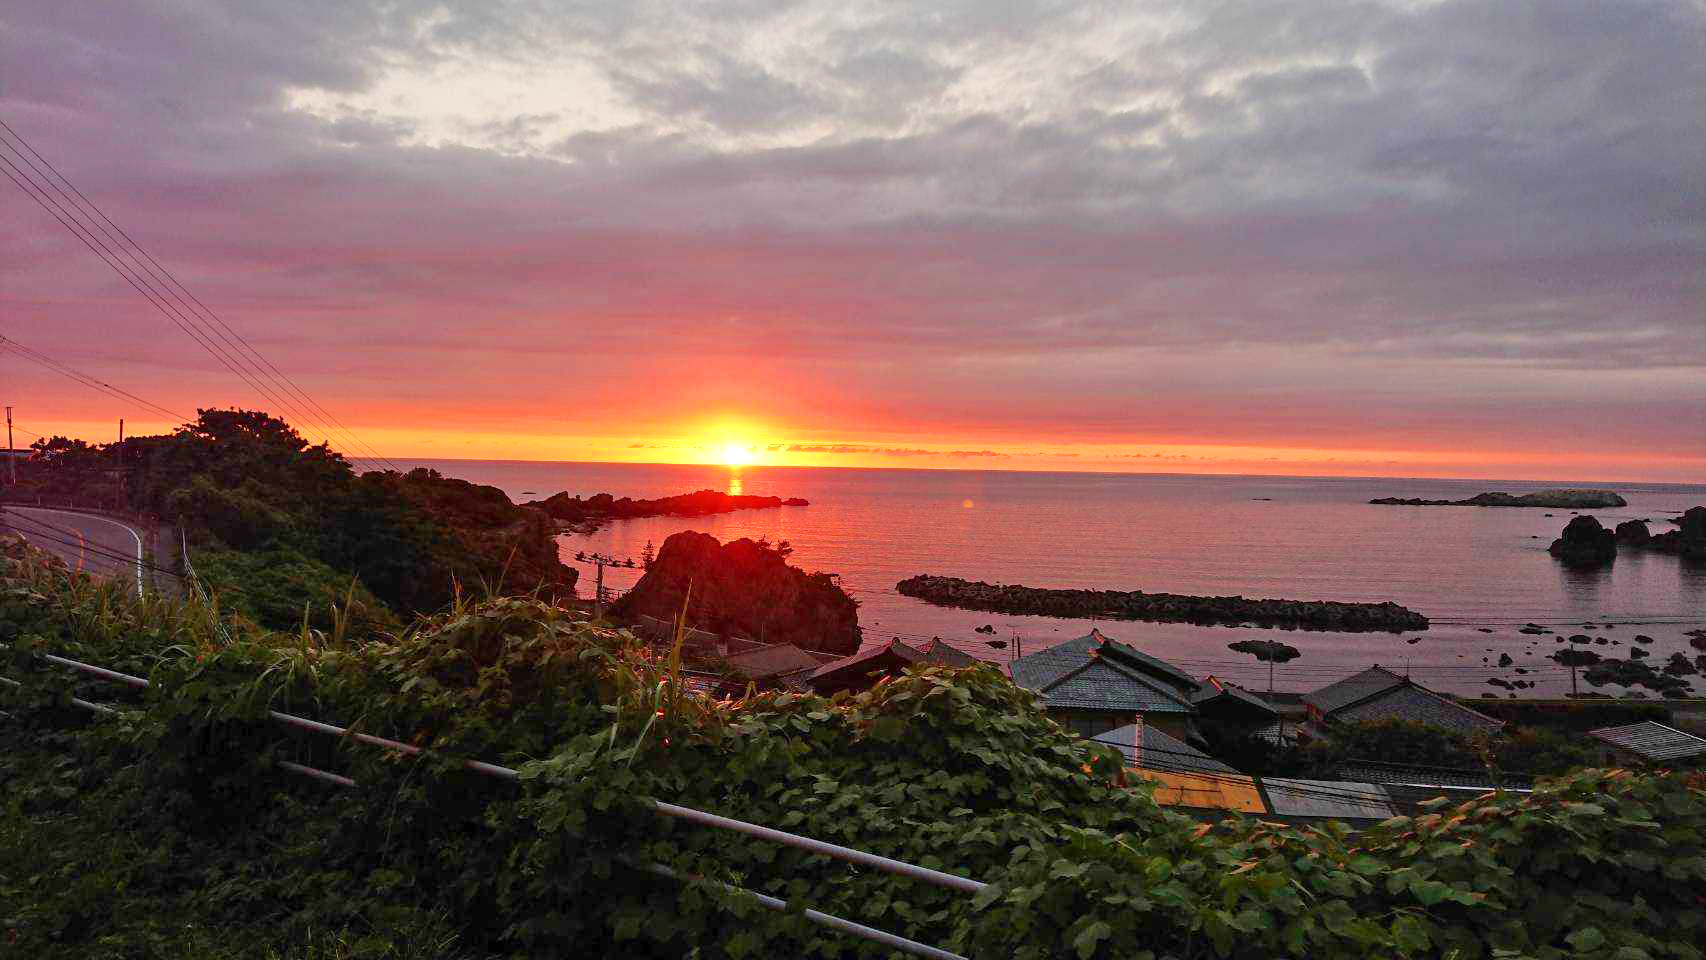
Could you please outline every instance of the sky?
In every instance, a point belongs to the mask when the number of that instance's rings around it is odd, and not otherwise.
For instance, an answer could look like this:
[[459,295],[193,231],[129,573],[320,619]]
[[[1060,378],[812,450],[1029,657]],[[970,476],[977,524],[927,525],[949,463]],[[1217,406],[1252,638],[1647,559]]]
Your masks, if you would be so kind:
[[[390,456],[1706,482],[1706,6],[1701,0],[1021,2],[460,2],[126,3],[13,0],[0,8],[0,116],[214,312],[367,445]],[[0,334],[178,414],[216,406],[280,409],[221,366],[11,182],[0,181]],[[109,438],[168,427],[170,420],[0,352],[0,394],[22,430]]]

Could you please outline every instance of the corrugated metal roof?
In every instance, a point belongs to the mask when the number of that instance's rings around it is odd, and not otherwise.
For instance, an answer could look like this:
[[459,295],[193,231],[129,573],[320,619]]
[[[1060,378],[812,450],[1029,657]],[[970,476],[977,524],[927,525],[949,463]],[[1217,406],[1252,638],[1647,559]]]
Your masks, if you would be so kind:
[[1378,693],[1367,699],[1331,714],[1333,720],[1349,722],[1368,722],[1391,719],[1421,723],[1469,732],[1493,731],[1504,727],[1504,722],[1487,716],[1446,697],[1402,680],[1400,685]]
[[1644,721],[1639,723],[1596,729],[1588,732],[1594,737],[1619,748],[1629,751],[1649,760],[1667,760],[1689,758],[1706,753],[1706,739],[1654,721]]
[[1338,819],[1387,819],[1396,815],[1391,799],[1379,784],[1342,781],[1328,781],[1265,777],[1261,779],[1269,800],[1272,814],[1281,816],[1312,817]]
[[1383,691],[1405,683],[1403,678],[1376,665],[1368,669],[1305,695],[1302,702],[1327,714],[1363,700]]
[[1135,765],[1156,771],[1181,772],[1238,773],[1235,769],[1191,745],[1164,732],[1153,725],[1139,722],[1127,725],[1091,738],[1095,741],[1113,746]]
[[1254,779],[1246,775],[1231,774],[1173,773],[1136,768],[1132,772],[1156,784],[1154,798],[1160,805],[1222,810],[1259,814],[1267,812]]

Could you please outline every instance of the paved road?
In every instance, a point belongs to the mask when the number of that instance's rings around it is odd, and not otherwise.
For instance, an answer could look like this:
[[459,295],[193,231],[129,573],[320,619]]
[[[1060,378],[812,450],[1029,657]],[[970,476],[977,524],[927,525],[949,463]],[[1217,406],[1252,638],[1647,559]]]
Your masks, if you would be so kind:
[[106,576],[121,576],[134,583],[139,593],[143,590],[142,539],[140,532],[115,519],[88,514],[8,504],[0,514],[6,528],[22,535],[33,544],[62,558],[75,569]]

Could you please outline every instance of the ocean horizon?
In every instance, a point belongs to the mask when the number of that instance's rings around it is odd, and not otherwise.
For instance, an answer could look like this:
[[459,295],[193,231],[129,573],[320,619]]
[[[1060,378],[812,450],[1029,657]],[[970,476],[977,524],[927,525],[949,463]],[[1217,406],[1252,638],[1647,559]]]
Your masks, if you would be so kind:
[[[1523,697],[1568,693],[1570,671],[1546,658],[1565,636],[1584,632],[1604,641],[1599,652],[1620,655],[1640,633],[1655,664],[1678,652],[1694,655],[1685,633],[1706,624],[1706,570],[1669,556],[1627,552],[1609,567],[1585,571],[1560,566],[1545,550],[1573,514],[1564,509],[1384,506],[1366,502],[1379,497],[1466,498],[1482,491],[1579,487],[1614,490],[1629,502],[1624,508],[1579,511],[1608,524],[1647,518],[1657,533],[1689,506],[1706,503],[1706,484],[920,468],[741,466],[514,460],[399,459],[395,462],[497,487],[517,502],[557,494],[659,497],[702,489],[808,499],[812,505],[695,517],[661,517],[612,521],[590,534],[559,536],[562,559],[583,571],[582,594],[590,592],[591,568],[573,559],[579,550],[632,558],[681,530],[698,530],[725,541],[745,536],[790,541],[795,566],[835,574],[858,602],[866,642],[942,640],[998,664],[1095,629],[1191,670],[1267,689],[1267,667],[1226,648],[1234,640],[1274,636],[1272,629],[1002,615],[936,607],[895,592],[898,580],[924,573],[1030,586],[1403,604],[1431,618],[1431,629],[1399,634],[1280,630],[1303,657],[1273,671],[1276,690],[1309,690],[1377,662],[1456,693],[1510,695],[1488,679],[1515,684]],[[606,587],[628,589],[640,572],[606,569]],[[1530,621],[1555,632],[1542,635],[1518,633]]]

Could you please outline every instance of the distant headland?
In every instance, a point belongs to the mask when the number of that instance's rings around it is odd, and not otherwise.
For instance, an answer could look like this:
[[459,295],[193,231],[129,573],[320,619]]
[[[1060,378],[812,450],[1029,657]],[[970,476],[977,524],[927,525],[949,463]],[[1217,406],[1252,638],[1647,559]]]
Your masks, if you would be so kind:
[[1097,618],[1235,625],[1244,624],[1291,629],[1396,632],[1429,628],[1426,616],[1392,602],[1368,603],[1192,596],[1175,594],[1076,589],[1048,589],[967,581],[960,578],[920,575],[899,582],[898,593],[940,606],[1022,615],[1038,615],[1078,619]]
[[1576,489],[1549,489],[1518,495],[1501,492],[1486,492],[1464,500],[1448,500],[1392,497],[1372,499],[1368,503],[1378,505],[1521,507],[1535,507],[1569,509],[1596,509],[1627,506],[1625,499],[1612,491]]
[[692,493],[653,499],[617,498],[605,492],[584,499],[561,492],[543,500],[525,502],[520,506],[541,510],[565,527],[578,530],[589,530],[611,520],[664,516],[703,516],[740,510],[810,505],[806,499],[751,495],[734,495],[711,489],[703,489]]

